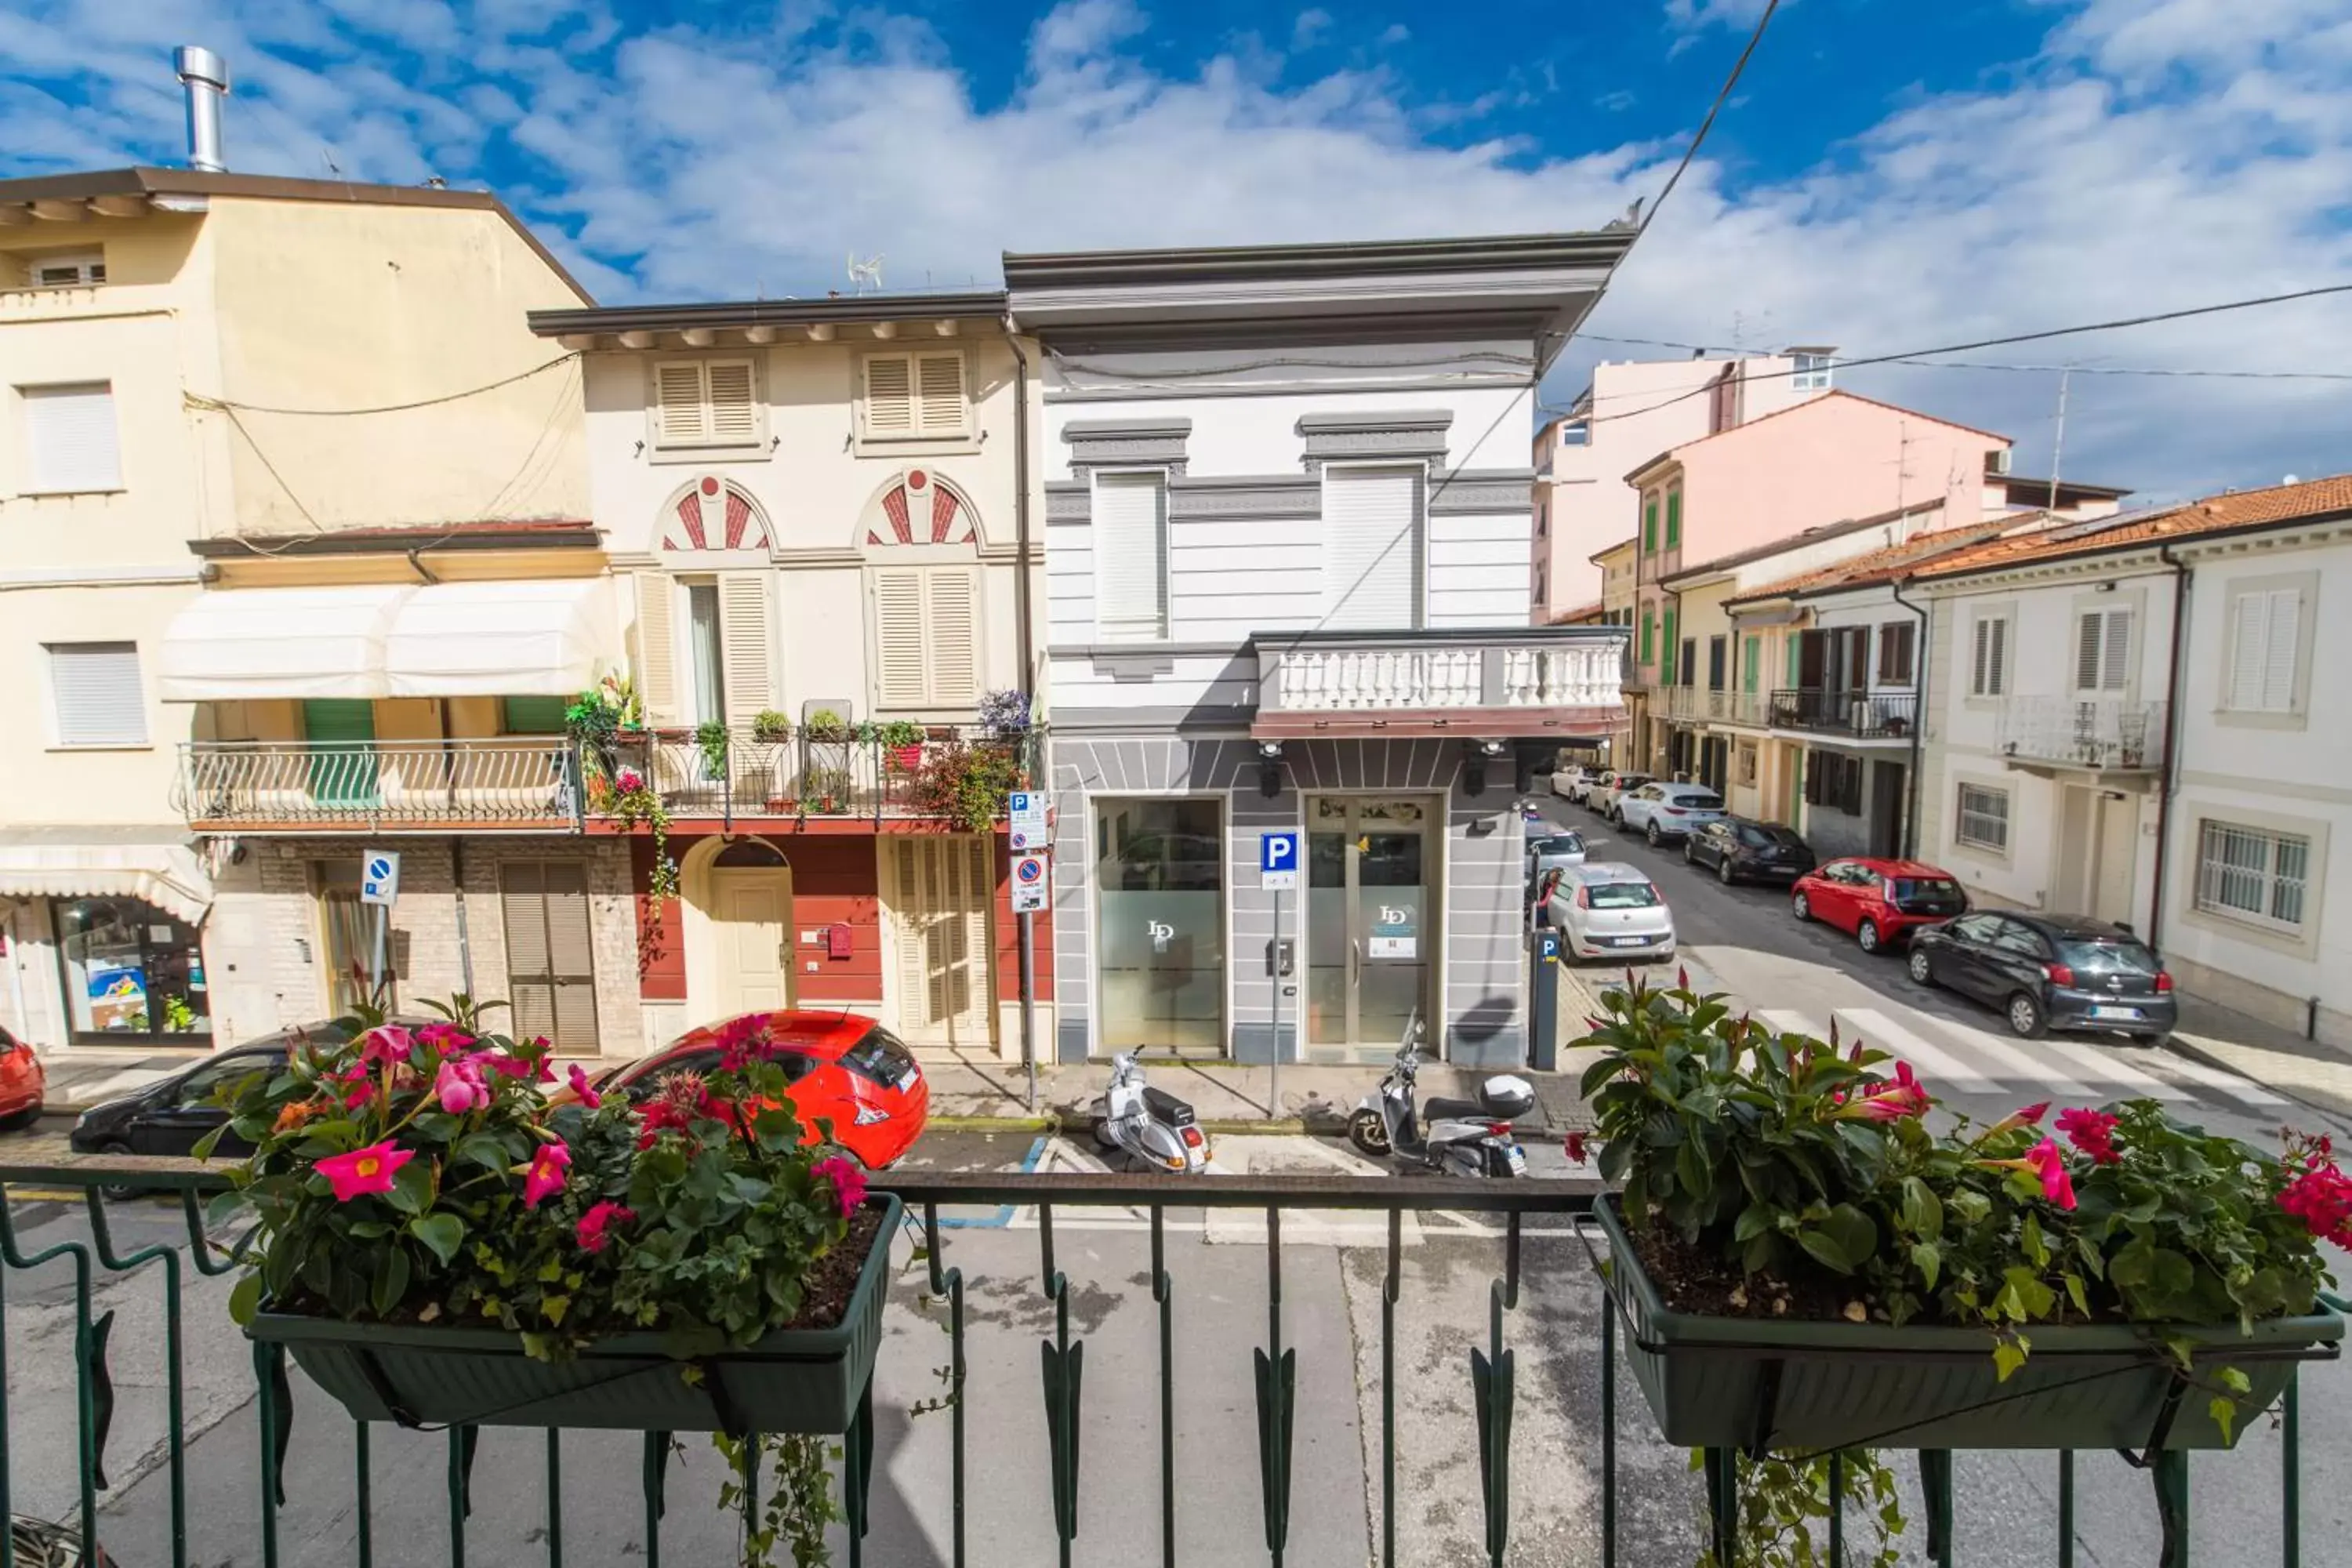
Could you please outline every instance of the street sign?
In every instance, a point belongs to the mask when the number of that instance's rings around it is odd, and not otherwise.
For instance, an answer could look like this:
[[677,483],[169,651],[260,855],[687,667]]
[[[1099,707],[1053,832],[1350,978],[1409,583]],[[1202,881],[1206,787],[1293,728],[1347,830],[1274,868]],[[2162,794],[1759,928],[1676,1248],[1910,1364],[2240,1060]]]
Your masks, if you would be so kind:
[[1016,851],[1045,848],[1049,841],[1047,824],[1047,796],[1043,791],[1016,791],[1008,793],[1008,810],[1011,848]]
[[400,857],[396,852],[370,850],[363,855],[361,896],[362,903],[390,906],[394,903],[398,893],[400,875]]
[[1049,858],[1044,853],[1019,853],[1012,857],[1011,909],[1016,913],[1042,911],[1047,908],[1049,886]]
[[1301,836],[1297,830],[1263,832],[1260,837],[1261,888],[1267,889],[1296,889],[1297,886]]

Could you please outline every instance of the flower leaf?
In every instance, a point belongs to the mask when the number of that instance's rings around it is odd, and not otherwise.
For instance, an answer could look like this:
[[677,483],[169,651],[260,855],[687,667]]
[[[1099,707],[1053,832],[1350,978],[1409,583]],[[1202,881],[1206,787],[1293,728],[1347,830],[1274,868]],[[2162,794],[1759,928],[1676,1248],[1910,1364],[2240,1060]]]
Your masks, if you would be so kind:
[[415,1159],[403,1165],[394,1176],[392,1189],[384,1194],[387,1202],[400,1213],[414,1215],[422,1214],[431,1202],[434,1181],[434,1167],[428,1160]]
[[228,1302],[228,1312],[232,1321],[241,1327],[250,1324],[257,1313],[263,1292],[263,1278],[257,1271],[249,1271],[243,1276],[233,1289]]
[[446,1212],[438,1212],[412,1220],[409,1232],[431,1251],[445,1267],[453,1260],[464,1240],[467,1228],[464,1222],[456,1215]]

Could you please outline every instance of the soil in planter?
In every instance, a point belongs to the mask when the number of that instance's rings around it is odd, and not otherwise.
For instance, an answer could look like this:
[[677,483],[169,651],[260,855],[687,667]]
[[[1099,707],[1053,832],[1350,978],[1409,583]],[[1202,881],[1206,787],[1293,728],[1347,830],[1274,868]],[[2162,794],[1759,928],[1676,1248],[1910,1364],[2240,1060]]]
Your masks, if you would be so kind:
[[1628,1220],[1627,1230],[1640,1263],[1668,1308],[1675,1311],[1711,1317],[1846,1321],[1848,1304],[1864,1300],[1855,1284],[1822,1270],[1809,1270],[1786,1278],[1769,1273],[1746,1275],[1739,1266],[1707,1247],[1688,1245],[1669,1226],[1655,1222],[1646,1229],[1635,1229]]

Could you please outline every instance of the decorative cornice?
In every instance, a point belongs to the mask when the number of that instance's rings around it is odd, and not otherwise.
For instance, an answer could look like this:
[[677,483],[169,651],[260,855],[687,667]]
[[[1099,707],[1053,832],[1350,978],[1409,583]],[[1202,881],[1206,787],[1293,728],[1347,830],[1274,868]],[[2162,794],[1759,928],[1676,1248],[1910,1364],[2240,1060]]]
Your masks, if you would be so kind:
[[1535,472],[1531,469],[1451,469],[1439,476],[1432,488],[1427,505],[1431,516],[1528,511],[1531,505]]
[[1070,448],[1073,469],[1116,464],[1167,464],[1172,471],[1181,473],[1186,460],[1186,447],[1192,424],[1189,417],[1144,420],[1072,421],[1064,426],[1062,437]]
[[1309,414],[1299,416],[1294,430],[1304,441],[1304,456],[1311,468],[1326,459],[1367,457],[1423,458],[1443,458],[1446,449],[1446,436],[1453,419],[1450,411],[1413,410],[1342,414]]
[[1047,524],[1081,524],[1090,521],[1091,486],[1085,479],[1074,480],[1050,480],[1045,483],[1045,521]]
[[1171,481],[1169,503],[1171,521],[1251,519],[1314,519],[1320,515],[1320,483],[1316,475],[1185,477]]

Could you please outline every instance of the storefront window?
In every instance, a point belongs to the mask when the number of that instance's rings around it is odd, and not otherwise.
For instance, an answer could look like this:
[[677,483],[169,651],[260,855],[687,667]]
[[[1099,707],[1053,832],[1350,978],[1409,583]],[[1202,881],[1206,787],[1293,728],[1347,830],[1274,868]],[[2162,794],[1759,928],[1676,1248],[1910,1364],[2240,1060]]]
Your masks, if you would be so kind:
[[159,1038],[192,1044],[208,1044],[211,1031],[206,980],[195,931],[143,901],[127,899],[56,900],[51,907],[73,1035],[103,1040]]
[[1109,800],[1096,802],[1099,1041],[1106,1051],[1137,1049],[1218,1053],[1223,1051],[1224,989],[1222,826],[1219,803],[1213,800]]

